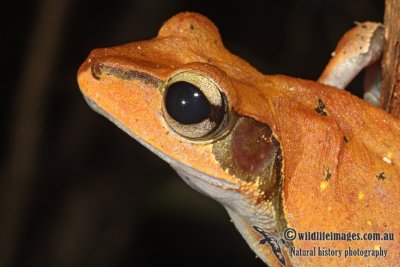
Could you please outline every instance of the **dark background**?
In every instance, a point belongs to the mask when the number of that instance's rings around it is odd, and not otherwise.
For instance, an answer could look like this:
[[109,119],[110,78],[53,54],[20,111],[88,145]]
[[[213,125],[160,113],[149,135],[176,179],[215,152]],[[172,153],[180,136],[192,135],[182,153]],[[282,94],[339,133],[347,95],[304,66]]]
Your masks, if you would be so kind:
[[[357,21],[371,20],[382,21],[384,0],[271,1],[251,0],[237,2],[206,1],[127,0],[123,1],[31,0],[27,1],[8,1],[8,6],[2,5],[1,55],[0,106],[2,116],[0,122],[0,266],[164,266],[263,266],[235,229],[222,206],[187,187],[168,165],[149,152],[116,127],[88,107],[82,97],[76,82],[76,71],[92,48],[110,46],[154,37],[162,23],[179,11],[195,11],[205,14],[218,26],[227,48],[247,60],[261,71],[270,74],[279,73],[313,80],[317,79],[341,35]],[[361,88],[359,81],[351,88]]]

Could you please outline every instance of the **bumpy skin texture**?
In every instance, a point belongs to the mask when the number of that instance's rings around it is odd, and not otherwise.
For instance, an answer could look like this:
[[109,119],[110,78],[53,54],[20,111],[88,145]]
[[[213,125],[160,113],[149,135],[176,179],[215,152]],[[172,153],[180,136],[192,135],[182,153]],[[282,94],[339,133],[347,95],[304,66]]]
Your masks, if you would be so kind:
[[[284,215],[288,226],[298,231],[353,232],[392,232],[396,236],[394,241],[294,241],[292,245],[305,249],[315,246],[339,249],[371,249],[381,246],[389,251],[386,258],[362,257],[291,257],[290,262],[296,266],[339,266],[343,265],[400,266],[400,122],[385,112],[342,90],[315,82],[283,76],[267,76],[260,73],[246,62],[225,49],[215,26],[205,17],[192,13],[181,13],[171,19],[163,26],[155,39],[104,49],[94,49],[79,71],[78,82],[84,95],[94,101],[121,124],[149,144],[170,157],[207,174],[239,185],[239,189],[257,204],[261,201],[257,188],[238,179],[222,169],[212,154],[212,144],[199,145],[186,142],[169,131],[163,121],[160,108],[162,99],[157,87],[174,73],[185,69],[194,70],[210,77],[217,82],[228,98],[230,108],[242,116],[248,116],[269,125],[281,145],[283,160],[283,180],[282,195]],[[98,63],[128,71],[133,70],[150,75],[145,79],[120,79],[110,76],[102,76],[98,79],[93,78],[91,66]],[[270,252],[266,252],[268,261],[279,266],[277,260]]]

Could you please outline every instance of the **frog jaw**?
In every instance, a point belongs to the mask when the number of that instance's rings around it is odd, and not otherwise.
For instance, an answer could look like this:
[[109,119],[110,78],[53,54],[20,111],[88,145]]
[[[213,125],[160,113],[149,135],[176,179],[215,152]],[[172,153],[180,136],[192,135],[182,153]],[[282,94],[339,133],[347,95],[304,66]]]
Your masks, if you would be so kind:
[[227,181],[223,179],[213,176],[208,175],[182,163],[175,159],[170,157],[141,138],[123,124],[113,116],[107,112],[94,101],[85,95],[84,97],[89,106],[95,111],[108,119],[118,127],[146,148],[166,162],[173,168],[178,172],[178,170],[185,170],[180,173],[185,173],[190,175],[212,186],[222,188],[228,191],[235,191],[239,189],[239,185],[233,182]]
[[[85,95],[85,99],[89,106],[95,111],[108,119],[118,127],[134,139],[152,152],[170,165],[188,185],[200,192],[213,198],[224,204],[228,205],[227,201],[228,197],[225,197],[223,192],[239,192],[241,187],[240,184],[225,180],[205,173],[197,170],[170,157],[141,138],[123,124],[113,116],[107,112],[94,101]],[[218,189],[221,190],[218,194],[214,191]],[[205,189],[209,187],[211,189]]]

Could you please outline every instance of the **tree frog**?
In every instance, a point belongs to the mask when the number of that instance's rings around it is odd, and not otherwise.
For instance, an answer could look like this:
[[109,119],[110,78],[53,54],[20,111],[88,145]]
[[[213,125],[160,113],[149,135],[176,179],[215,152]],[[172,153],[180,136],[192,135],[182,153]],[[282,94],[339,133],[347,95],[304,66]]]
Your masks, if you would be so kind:
[[[376,23],[362,23],[344,36],[319,81],[311,81],[280,75],[264,75],[238,56],[232,54],[224,47],[216,26],[203,15],[187,12],[174,16],[163,25],[156,38],[113,47],[93,50],[78,71],[78,84],[88,104],[170,165],[189,186],[221,203],[226,209],[233,222],[252,250],[269,266],[399,266],[400,260],[400,121],[378,108],[341,89],[364,67],[377,60],[382,49],[382,26]],[[369,233],[378,233],[382,238],[372,238]]]

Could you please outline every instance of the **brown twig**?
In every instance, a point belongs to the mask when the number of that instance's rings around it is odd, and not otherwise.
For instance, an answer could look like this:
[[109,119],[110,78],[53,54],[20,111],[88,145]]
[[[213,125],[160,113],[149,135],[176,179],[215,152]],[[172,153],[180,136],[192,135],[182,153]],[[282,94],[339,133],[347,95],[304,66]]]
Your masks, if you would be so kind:
[[385,27],[385,34],[386,44],[382,62],[382,66],[383,82],[381,91],[382,93],[381,102],[384,109],[395,117],[400,118],[400,0],[386,0],[384,21]]

